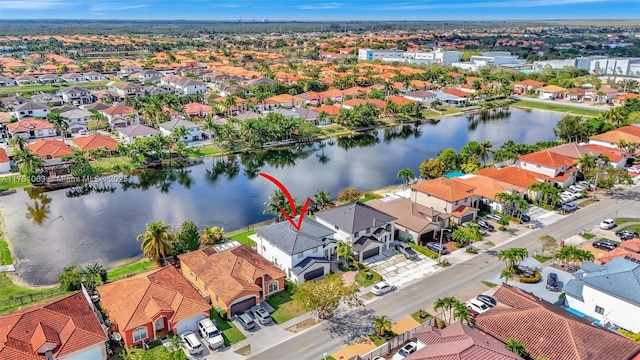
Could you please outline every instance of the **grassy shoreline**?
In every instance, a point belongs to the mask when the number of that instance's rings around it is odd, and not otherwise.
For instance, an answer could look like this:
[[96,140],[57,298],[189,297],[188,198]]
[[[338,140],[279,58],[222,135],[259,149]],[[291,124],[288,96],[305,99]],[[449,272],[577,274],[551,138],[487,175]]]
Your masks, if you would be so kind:
[[587,109],[583,108],[574,107],[566,106],[559,104],[549,104],[523,100],[518,100],[511,105],[517,108],[529,109],[533,109],[556,112],[589,117],[597,117],[605,111]]

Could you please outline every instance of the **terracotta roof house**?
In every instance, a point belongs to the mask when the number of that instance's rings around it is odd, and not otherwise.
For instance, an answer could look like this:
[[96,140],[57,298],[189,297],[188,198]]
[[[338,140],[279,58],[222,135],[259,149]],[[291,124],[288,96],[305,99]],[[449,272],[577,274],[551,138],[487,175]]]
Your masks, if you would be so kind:
[[551,100],[562,99],[567,95],[567,89],[554,85],[548,85],[537,89],[536,91],[541,99],[547,99]]
[[73,138],[72,141],[76,147],[83,151],[87,151],[95,149],[105,148],[110,151],[114,151],[119,143],[114,139],[112,137],[99,134],[93,134],[86,136]]
[[241,313],[271,296],[284,290],[285,273],[280,269],[246,245],[240,245],[218,250],[210,247],[180,255],[181,271],[184,277],[204,296],[211,301],[212,305],[219,311],[224,310],[230,315]]
[[527,188],[532,184],[537,182],[546,181],[549,177],[541,174],[515,167],[492,168],[487,168],[479,169],[476,173],[476,175],[480,175],[488,177],[519,187]]
[[477,330],[459,322],[456,322],[446,326],[443,330],[431,326],[418,330],[415,334],[417,341],[426,346],[418,346],[419,350],[411,354],[404,359],[409,360],[480,360],[484,359],[489,360],[516,360],[521,358],[505,348],[503,344],[491,337]]
[[401,96],[391,95],[387,97],[387,101],[390,101],[396,105],[400,106],[412,103],[415,103],[419,101],[411,100],[409,99]]
[[548,149],[520,156],[516,163],[516,167],[544,175],[550,178],[550,181],[558,183],[561,187],[567,187],[575,182],[576,169],[574,165],[577,160],[571,157],[559,154]]
[[186,114],[192,117],[202,117],[205,115],[212,114],[212,108],[211,106],[198,103],[188,103],[183,106],[183,108]]
[[528,79],[520,81],[514,84],[514,94],[518,94],[519,95],[527,92],[533,90],[535,90],[544,86],[544,83],[529,79]]
[[640,96],[639,94],[631,93],[624,93],[613,97],[610,100],[611,104],[617,106],[622,105],[624,104],[626,100],[639,97]]
[[343,93],[341,90],[335,89],[330,89],[319,93],[318,94],[322,100],[329,98],[334,101],[340,102],[342,101]]
[[590,143],[583,146],[598,152],[603,156],[605,156],[608,158],[611,165],[617,168],[623,168],[626,164],[628,159],[634,155],[622,149],[614,148]]
[[597,259],[600,264],[605,264],[612,260],[616,258],[623,258],[627,260],[635,262],[640,264],[640,238],[635,238],[622,242],[619,246],[612,250],[606,253]]
[[187,331],[197,331],[197,324],[201,320],[209,317],[210,306],[207,302],[174,267],[170,266],[96,287],[101,299],[101,303],[109,318],[115,324],[111,327],[119,332],[123,339],[125,345],[129,346],[163,337],[168,331],[172,331],[176,334],[181,334]]
[[592,136],[589,139],[589,144],[599,145],[611,148],[618,148],[617,144],[622,140],[623,140],[629,143],[640,143],[640,127],[632,125],[624,126],[617,129],[611,130],[604,133]]
[[417,244],[421,243],[423,244],[431,240],[437,239],[439,234],[439,230],[448,226],[450,215],[416,203],[406,198],[386,199],[368,200],[367,205],[391,216],[395,218],[395,228],[398,232],[399,237],[410,240]]
[[359,262],[382,253],[383,248],[387,250],[390,248],[390,243],[394,241],[395,225],[396,218],[372,207],[360,202],[352,203],[334,207],[316,213],[316,221],[325,226],[336,231],[334,238],[345,241],[350,242],[354,245],[354,255]]
[[358,98],[354,98],[342,102],[341,106],[342,108],[351,109],[355,107],[357,105],[362,105],[367,103],[367,101],[363,99]]
[[434,179],[428,180],[411,186],[411,200],[420,205],[450,214],[456,219],[459,224],[474,220],[478,212],[479,198],[475,193],[475,187],[461,182],[446,178],[441,177]]
[[21,136],[28,139],[34,139],[46,137],[56,136],[56,131],[53,124],[43,120],[27,119],[23,119],[23,120],[6,125],[9,135],[14,136]]
[[338,106],[332,105],[322,105],[322,106],[315,108],[311,108],[311,110],[316,111],[319,115],[319,113],[324,112],[329,116],[337,116],[339,113],[340,109]]
[[499,301],[498,305],[475,318],[475,326],[482,331],[505,343],[511,338],[519,340],[524,346],[529,355],[534,358],[543,357],[556,360],[635,359],[640,352],[640,345],[621,335],[601,328],[584,319],[557,306],[541,300],[531,294],[513,286],[504,284],[492,295]]
[[524,196],[528,188],[515,185],[500,180],[485,176],[476,174],[468,174],[463,176],[453,178],[452,180],[460,182],[474,187],[474,193],[480,198],[480,202],[485,209],[489,209],[493,211],[502,211],[502,203],[499,201],[495,201],[495,196],[499,193],[519,194]]
[[34,142],[28,145],[27,144],[27,148],[37,154],[41,158],[45,160],[56,159],[69,155],[73,155],[74,151],[67,144],[60,140],[54,139],[39,139]]
[[73,295],[24,309],[0,317],[0,359],[7,360],[35,360],[54,359],[77,360],[100,360],[108,358],[105,344],[108,340],[105,329],[98,319],[99,313],[90,300],[82,291]]
[[116,105],[100,111],[107,117],[112,128],[118,128],[130,126],[139,124],[139,116],[138,112],[134,108],[124,105]]
[[[640,261],[618,257],[602,265],[597,265],[591,262],[585,262],[580,269],[573,274],[574,278],[568,281],[562,290],[566,293],[565,304],[570,308],[578,311],[596,320],[601,324],[611,324],[635,333],[640,332],[640,317],[629,315],[634,314],[640,314]],[[626,241],[620,246],[625,246]]]
[[0,173],[7,173],[11,171],[11,167],[10,160],[4,148],[0,148]]

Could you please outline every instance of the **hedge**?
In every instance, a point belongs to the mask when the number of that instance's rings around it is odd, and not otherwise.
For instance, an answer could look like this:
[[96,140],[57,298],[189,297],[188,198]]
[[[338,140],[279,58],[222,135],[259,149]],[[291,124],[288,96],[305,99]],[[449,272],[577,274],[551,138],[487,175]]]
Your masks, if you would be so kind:
[[541,277],[541,276],[540,272],[536,270],[533,277],[520,277],[519,281],[522,283],[537,283],[540,281]]

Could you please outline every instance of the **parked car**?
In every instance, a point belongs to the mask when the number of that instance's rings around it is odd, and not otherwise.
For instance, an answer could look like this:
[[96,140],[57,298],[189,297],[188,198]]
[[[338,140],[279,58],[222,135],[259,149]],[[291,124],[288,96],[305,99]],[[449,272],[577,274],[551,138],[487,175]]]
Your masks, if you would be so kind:
[[619,230],[614,233],[617,235],[617,236],[622,238],[624,236],[631,236],[631,238],[636,237],[638,237],[638,233],[636,231],[627,229],[625,230]]
[[381,281],[373,286],[371,289],[371,292],[376,295],[380,296],[395,289],[395,286],[385,281]]
[[637,236],[632,233],[625,233],[627,232],[620,234],[620,240],[625,241],[630,240]]
[[432,242],[428,242],[426,245],[427,248],[433,251],[442,255],[445,255],[449,253],[445,246],[438,243]]
[[601,249],[608,251],[610,251],[614,249],[618,246],[616,243],[600,240],[593,242],[592,245],[594,248]]
[[272,319],[269,313],[265,308],[260,305],[256,305],[252,307],[251,306],[250,311],[256,320],[261,324],[266,324],[271,323]]
[[495,227],[485,220],[483,219],[479,219],[476,221],[478,224],[478,225],[492,232],[495,231]]
[[392,358],[392,360],[401,360],[405,358],[416,351],[417,349],[417,343],[415,342],[410,342],[402,347]]
[[192,355],[197,354],[201,354],[204,349],[197,337],[193,332],[189,331],[180,335],[182,342],[188,353]]
[[246,314],[242,314],[240,315],[236,315],[235,317],[237,321],[242,327],[242,328],[246,330],[250,330],[254,328],[255,327],[255,323],[253,319],[248,315]]
[[556,291],[560,291],[560,284],[557,273],[549,273],[547,277],[546,288],[548,290],[558,292]]
[[607,230],[612,228],[616,226],[614,219],[609,218],[602,221],[599,225],[600,228],[603,229]]
[[408,244],[401,242],[395,242],[395,249],[399,251],[402,254],[408,259],[410,259],[417,258],[417,254]]
[[572,212],[577,210],[578,208],[578,206],[576,204],[572,203],[569,203],[562,205],[560,208],[561,211],[566,212]]
[[492,307],[496,305],[497,303],[496,299],[493,297],[488,295],[482,294],[481,294],[477,296],[476,299]]
[[224,346],[224,339],[214,323],[211,319],[202,319],[198,324],[198,329],[201,337],[207,342],[210,349],[215,349]]
[[499,221],[501,218],[501,216],[497,214],[489,214],[485,216],[487,217],[485,218],[487,218],[494,221]]
[[481,314],[487,311],[491,308],[490,306],[481,301],[476,299],[472,299],[467,302],[467,307]]

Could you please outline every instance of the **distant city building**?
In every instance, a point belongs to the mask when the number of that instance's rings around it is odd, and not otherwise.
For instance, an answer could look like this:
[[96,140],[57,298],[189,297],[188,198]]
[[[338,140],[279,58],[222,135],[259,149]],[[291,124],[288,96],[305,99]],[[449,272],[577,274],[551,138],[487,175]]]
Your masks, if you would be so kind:
[[491,65],[508,67],[513,68],[520,68],[526,65],[526,60],[519,59],[517,55],[513,55],[509,52],[503,52],[499,51],[497,52],[485,52],[480,55],[475,55],[471,56],[469,62],[456,62],[452,64],[452,66],[471,71],[476,71],[483,67]]
[[611,58],[603,56],[593,56],[591,57],[583,57],[570,59],[558,60],[537,61],[533,63],[534,69],[540,70],[546,68],[561,69],[565,67],[575,67],[589,71],[589,73],[597,75],[625,76],[634,77],[640,77],[640,58]]
[[460,61],[463,52],[455,51],[443,51],[439,49],[434,51],[404,51],[396,49],[382,49],[378,50],[368,49],[359,49],[358,54],[358,59],[361,61],[365,61],[378,60],[386,62],[400,62],[416,64],[442,64],[450,67],[453,63]]

